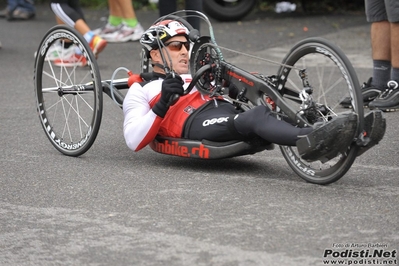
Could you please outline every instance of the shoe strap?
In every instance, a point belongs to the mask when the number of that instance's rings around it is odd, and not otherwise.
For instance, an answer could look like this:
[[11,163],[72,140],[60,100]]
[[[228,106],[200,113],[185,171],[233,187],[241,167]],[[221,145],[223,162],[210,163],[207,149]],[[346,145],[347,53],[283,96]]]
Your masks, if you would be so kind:
[[399,85],[397,81],[392,80],[387,83],[387,87],[381,93],[378,97],[380,99],[382,99],[388,97],[394,90],[398,89]]
[[399,86],[398,82],[397,82],[393,80],[392,80],[388,82],[387,85],[389,89],[394,90],[398,88]]

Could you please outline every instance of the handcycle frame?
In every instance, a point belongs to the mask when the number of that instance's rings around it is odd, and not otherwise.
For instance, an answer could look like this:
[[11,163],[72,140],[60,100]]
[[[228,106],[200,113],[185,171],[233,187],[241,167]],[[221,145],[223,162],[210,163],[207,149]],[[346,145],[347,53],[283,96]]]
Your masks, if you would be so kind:
[[[353,140],[348,145],[348,149],[337,157],[332,166],[322,170],[310,166],[294,152],[294,147],[280,147],[284,157],[290,166],[300,177],[309,182],[320,184],[327,184],[336,181],[346,173],[356,158],[359,147],[355,141],[364,128],[362,98],[356,74],[349,60],[339,48],[326,40],[319,38],[305,39],[294,46],[284,59],[276,75],[268,76],[251,73],[237,66],[225,61],[210,30],[211,36],[203,36],[194,40],[190,62],[192,75],[192,81],[184,93],[188,93],[195,86],[203,93],[222,95],[226,89],[222,84],[231,84],[240,89],[240,97],[236,102],[240,108],[247,109],[259,105],[269,105],[279,119],[285,119],[299,127],[310,126],[315,122],[305,115],[309,108],[309,97],[313,89],[308,82],[306,69],[300,69],[294,64],[309,54],[315,53],[328,58],[339,70],[344,84],[348,85],[348,91],[351,98],[353,107],[352,112],[357,113],[357,124]],[[81,155],[88,150],[95,140],[100,125],[102,109],[102,93],[106,94],[121,106],[125,96],[119,91],[129,89],[128,78],[115,80],[101,80],[96,61],[94,56],[87,44],[75,30],[64,26],[56,26],[49,30],[39,47],[37,57],[35,61],[35,89],[40,120],[45,131],[52,144],[60,151],[66,155],[75,156]],[[70,95],[80,97],[84,94],[91,92],[95,93],[94,110],[97,114],[93,116],[94,126],[90,126],[87,133],[82,135],[82,141],[76,144],[78,153],[73,151],[73,147],[65,149],[62,138],[58,137],[46,114],[45,100],[42,93],[47,91],[56,91],[59,97]],[[81,48],[91,70],[92,82],[67,85],[62,83],[55,87],[43,88],[44,70],[43,66],[48,47],[55,42],[51,37],[60,32],[64,34],[60,38],[68,38]],[[183,157],[206,159],[220,159],[256,153],[265,150],[274,148],[274,144],[257,138],[247,141],[213,142],[205,140],[201,141],[163,137],[158,137],[151,142],[150,147],[156,152]],[[297,70],[301,80],[302,89],[293,89],[285,84],[290,81],[288,77],[292,70]],[[212,60],[201,66],[197,64],[201,52],[214,53]],[[332,109],[326,116],[316,107],[318,113],[326,121],[337,115]],[[144,73],[149,71],[147,58],[142,57],[142,62],[147,62],[146,66],[142,69]],[[217,73],[217,81],[206,80],[211,75]],[[184,24],[190,29],[190,25],[184,20],[179,20]],[[205,83],[208,87],[213,81],[212,90],[206,88]],[[175,20],[177,12],[169,16]],[[324,108],[331,108],[325,103]],[[67,102],[71,105],[72,101]]]

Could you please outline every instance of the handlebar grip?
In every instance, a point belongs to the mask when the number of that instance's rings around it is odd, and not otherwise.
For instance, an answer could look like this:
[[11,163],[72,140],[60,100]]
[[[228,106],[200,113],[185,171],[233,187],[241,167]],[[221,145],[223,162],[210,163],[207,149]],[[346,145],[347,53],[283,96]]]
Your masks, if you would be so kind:
[[175,94],[171,96],[168,103],[168,107],[172,106],[179,100],[180,96],[179,94]]

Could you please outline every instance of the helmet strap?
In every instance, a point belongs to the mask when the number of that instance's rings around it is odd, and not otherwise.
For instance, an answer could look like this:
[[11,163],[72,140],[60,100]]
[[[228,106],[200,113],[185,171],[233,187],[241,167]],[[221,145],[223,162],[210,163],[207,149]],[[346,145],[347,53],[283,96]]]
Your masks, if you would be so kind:
[[164,67],[166,66],[159,63],[153,63],[153,66],[156,66],[164,70],[166,70],[167,67]]

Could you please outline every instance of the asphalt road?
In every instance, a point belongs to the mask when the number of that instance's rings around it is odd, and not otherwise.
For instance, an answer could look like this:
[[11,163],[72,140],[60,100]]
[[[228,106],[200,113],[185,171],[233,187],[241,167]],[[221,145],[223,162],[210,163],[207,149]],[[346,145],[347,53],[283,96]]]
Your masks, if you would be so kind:
[[[353,260],[370,259],[383,260],[374,256],[360,257],[360,252],[379,250],[390,252],[386,258],[395,262],[399,239],[399,166],[398,162],[399,138],[398,132],[399,113],[387,113],[388,132],[380,144],[357,159],[347,174],[340,180],[328,186],[320,186],[303,182],[287,165],[278,149],[249,156],[210,162],[173,157],[157,154],[147,148],[135,154],[126,147],[122,133],[122,112],[109,98],[105,98],[102,125],[95,143],[86,154],[78,158],[67,157],[55,150],[45,136],[36,113],[33,86],[33,55],[46,31],[54,25],[54,18],[49,8],[39,6],[36,20],[28,22],[8,22],[0,19],[0,40],[3,45],[0,54],[0,265],[271,265],[325,265],[325,252],[331,252],[327,259],[335,257]],[[282,15],[259,12],[240,22],[222,23],[214,21],[215,33],[219,45],[281,62],[286,51],[297,41],[309,36],[322,36],[336,42],[350,58],[356,69],[360,82],[366,81],[371,74],[369,28],[363,14],[321,15],[304,16],[300,14]],[[138,72],[140,47],[138,43],[109,44],[98,60],[102,79],[109,79],[116,68],[122,65]],[[107,16],[106,11],[87,11],[87,20],[93,28],[102,25],[101,17]],[[144,27],[148,27],[157,17],[156,11],[138,11],[137,15]],[[260,68],[252,60],[244,57],[232,55],[226,59],[249,68]],[[263,70],[272,74],[275,66]]]

